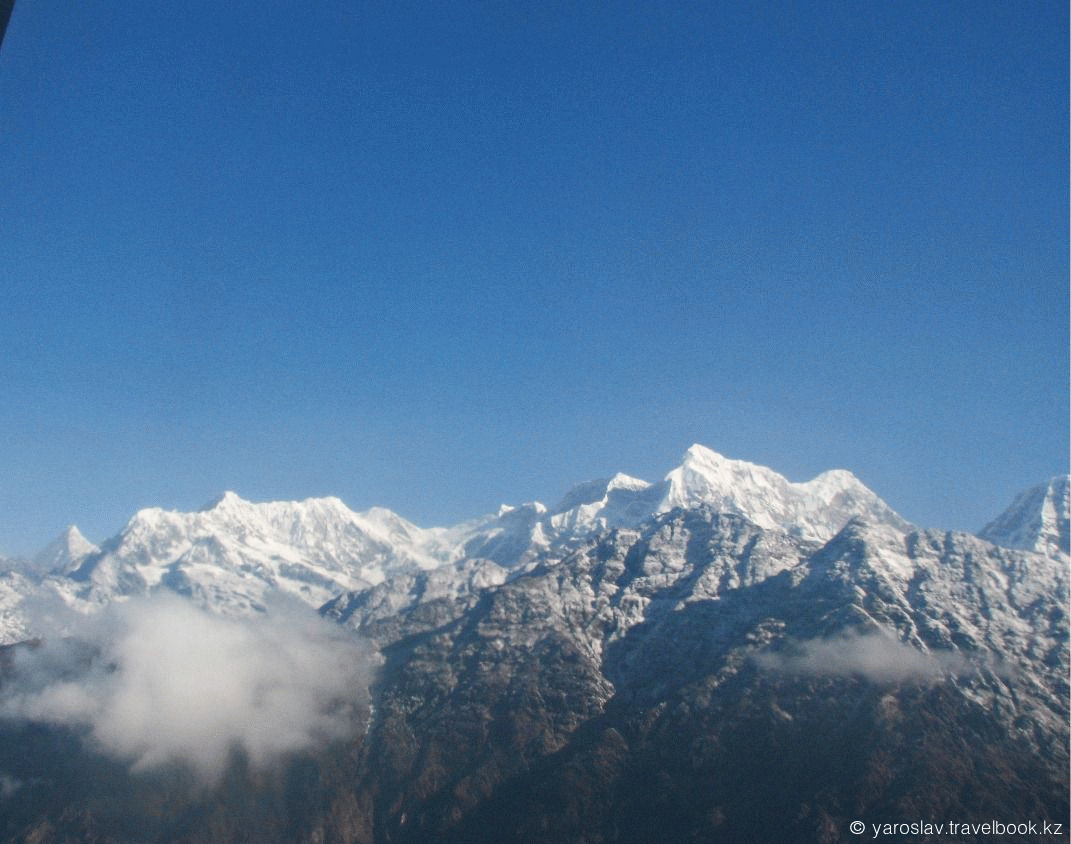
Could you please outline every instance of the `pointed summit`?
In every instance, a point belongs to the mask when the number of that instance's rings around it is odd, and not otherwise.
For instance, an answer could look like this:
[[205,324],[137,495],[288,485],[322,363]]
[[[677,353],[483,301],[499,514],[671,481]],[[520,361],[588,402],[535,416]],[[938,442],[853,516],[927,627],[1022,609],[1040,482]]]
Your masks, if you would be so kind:
[[74,525],[70,525],[44,549],[36,555],[31,562],[32,571],[43,575],[52,572],[68,572],[74,570],[87,558],[94,554],[100,553],[100,549],[86,539]]
[[[734,512],[748,517],[763,516],[761,503],[784,497],[787,480],[772,470],[746,461],[730,459],[702,445],[694,444],[686,451],[681,465],[669,472],[665,479],[667,488],[661,509],[667,511],[676,507],[688,508],[705,505],[727,512]],[[776,520],[765,520],[756,522],[764,527],[775,527]]]
[[234,492],[228,490],[200,508],[198,512],[210,512],[214,510],[227,508],[248,503]]
[[1061,552],[1065,554],[1071,553],[1071,517],[1069,517],[1071,476],[1064,475],[1055,477],[1018,495],[1010,506],[979,533],[980,538],[1005,547],[1035,551],[1052,555]]

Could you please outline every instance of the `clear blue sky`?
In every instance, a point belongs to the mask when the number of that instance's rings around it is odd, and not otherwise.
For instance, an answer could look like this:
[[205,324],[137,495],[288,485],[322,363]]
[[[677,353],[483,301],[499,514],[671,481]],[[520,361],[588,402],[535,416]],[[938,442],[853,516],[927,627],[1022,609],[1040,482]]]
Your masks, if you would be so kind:
[[72,521],[99,542],[143,505],[192,510],[229,488],[254,501],[337,494],[356,510],[382,504],[423,525],[449,523],[524,499],[554,502],[571,484],[621,471],[657,481],[694,441],[804,481],[826,468],[849,468],[911,521],[938,528],[977,529],[1022,489],[1068,469],[1068,9],[1064,1],[622,2],[333,0],[304,4],[267,0],[18,0],[0,55],[0,553],[34,552]]

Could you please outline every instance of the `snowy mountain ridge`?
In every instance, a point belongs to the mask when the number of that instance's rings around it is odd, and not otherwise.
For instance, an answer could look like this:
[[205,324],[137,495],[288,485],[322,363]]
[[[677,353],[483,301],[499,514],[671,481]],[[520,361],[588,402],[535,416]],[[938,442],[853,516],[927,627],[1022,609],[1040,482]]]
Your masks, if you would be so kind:
[[[150,507],[137,512],[120,533],[97,548],[72,526],[30,562],[12,563],[10,581],[0,598],[0,634],[5,642],[26,634],[30,625],[19,608],[27,591],[42,591],[84,612],[119,598],[167,588],[223,614],[244,615],[260,611],[273,594],[286,594],[314,608],[340,596],[379,587],[368,597],[397,610],[431,594],[450,594],[505,580],[548,559],[559,559],[591,538],[614,529],[635,530],[652,518],[675,511],[699,508],[743,517],[760,528],[781,530],[806,542],[824,544],[855,517],[906,532],[913,527],[849,472],[832,469],[805,483],[792,483],[770,468],[724,457],[703,446],[694,444],[662,482],[652,483],[623,474],[576,486],[552,509],[538,502],[514,506],[450,527],[421,528],[383,507],[355,513],[336,497],[253,504],[230,491],[199,511],[185,513]],[[1025,494],[983,533],[983,538],[1013,547],[1065,554],[1067,529],[1067,483],[1056,481]]]
[[138,512],[118,535],[65,571],[71,581],[81,585],[74,593],[83,600],[143,592],[163,586],[209,605],[222,605],[239,612],[259,609],[271,591],[282,591],[314,606],[345,590],[368,586],[382,581],[387,571],[406,567],[431,568],[442,562],[426,555],[421,548],[423,531],[382,507],[356,514],[335,497],[319,498],[296,502],[251,503],[229,491],[208,507],[188,514],[149,507]]

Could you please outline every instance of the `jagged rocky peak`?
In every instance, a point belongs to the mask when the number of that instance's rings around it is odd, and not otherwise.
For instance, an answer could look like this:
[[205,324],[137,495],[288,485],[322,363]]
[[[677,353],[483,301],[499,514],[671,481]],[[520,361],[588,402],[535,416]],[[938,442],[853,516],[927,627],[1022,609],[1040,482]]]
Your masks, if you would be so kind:
[[1018,495],[1007,509],[992,521],[979,533],[980,537],[1001,546],[1050,554],[1071,553],[1071,519],[1069,497],[1071,486],[1071,476],[1063,475],[1053,478]]
[[783,530],[808,540],[825,541],[834,535],[854,516],[903,529],[912,527],[849,471],[838,469],[828,471],[805,483],[792,483],[771,468],[726,457],[698,443],[688,449],[680,465],[668,473],[662,482],[654,484],[623,474],[582,484],[572,489],[549,515],[552,531],[592,531],[615,527],[636,527],[646,518],[678,508],[691,509],[699,507],[743,516],[761,527]]
[[696,443],[688,449],[681,464],[666,475],[666,488],[661,509],[668,510],[678,507],[686,509],[704,505],[746,516],[765,527],[775,527],[778,519],[763,511],[782,505],[791,493],[791,486],[785,478],[769,468],[741,460],[730,459]]
[[573,488],[549,515],[548,529],[551,533],[579,535],[617,527],[634,527],[656,512],[658,502],[662,496],[662,484],[656,485],[623,473],[619,473],[610,478],[592,481]]

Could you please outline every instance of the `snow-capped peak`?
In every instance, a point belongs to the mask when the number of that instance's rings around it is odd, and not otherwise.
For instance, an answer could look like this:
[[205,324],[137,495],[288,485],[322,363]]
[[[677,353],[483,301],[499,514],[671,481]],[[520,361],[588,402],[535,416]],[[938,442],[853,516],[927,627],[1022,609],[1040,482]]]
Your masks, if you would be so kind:
[[572,488],[549,515],[548,531],[553,535],[581,535],[613,527],[633,527],[652,513],[658,490],[646,481],[618,472],[610,478],[591,481]]
[[1064,475],[1055,477],[1018,495],[1010,506],[979,533],[980,537],[1001,546],[1053,554],[1060,552],[1071,553],[1071,502],[1071,476]]
[[207,504],[200,508],[199,512],[210,512],[214,510],[225,509],[236,506],[243,505],[248,503],[236,493],[228,490]]
[[616,489],[639,490],[648,488],[652,485],[644,480],[630,476],[624,473],[618,472],[607,483],[607,491]]
[[434,529],[442,550],[452,546],[456,553],[486,556],[508,567],[526,559],[523,549],[538,546],[546,548],[567,547],[594,533],[612,528],[635,528],[651,516],[678,508],[703,507],[744,516],[762,527],[781,529],[810,540],[827,540],[837,533],[851,517],[859,517],[905,529],[909,525],[847,470],[830,470],[805,483],[793,484],[771,469],[744,461],[727,458],[698,443],[687,450],[681,465],[656,484],[622,473],[574,486],[552,510],[527,505],[516,510],[504,507],[496,514],[449,529]]
[[31,566],[33,573],[44,574],[57,571],[69,571],[75,568],[91,555],[99,553],[100,549],[84,537],[75,525],[70,525],[55,539],[32,559]]
[[468,559],[490,561],[504,569],[520,569],[576,548],[602,530],[639,528],[650,517],[678,508],[703,508],[740,515],[762,527],[780,529],[809,540],[828,540],[853,516],[899,527],[907,524],[849,472],[833,469],[806,483],[791,483],[772,469],[723,456],[702,445],[692,445],[681,464],[656,484],[622,473],[574,487],[553,510],[533,501],[448,528],[420,528],[383,507],[355,513],[336,497],[253,503],[230,490],[196,512],[169,511],[156,507],[139,510],[122,531],[98,550],[73,529],[38,557],[42,566],[63,571],[63,588],[73,601],[103,603],[116,597],[165,588],[185,594],[225,612],[240,614],[256,611],[273,592],[283,591],[317,606],[344,592],[368,588],[396,575],[418,573]]
[[792,483],[772,469],[745,461],[727,458],[697,443],[688,449],[681,465],[666,475],[664,495],[658,507],[658,512],[703,506],[741,515],[762,527],[786,530],[807,539],[824,541],[836,534],[852,517],[859,516],[901,527],[908,524],[851,473],[845,470],[830,470],[805,483]]
[[709,504],[717,508],[738,511],[739,506],[748,504],[739,500],[743,497],[754,498],[758,496],[769,499],[782,492],[788,481],[772,470],[746,461],[729,459],[703,446],[695,444],[688,449],[680,466],[668,473],[665,479],[668,486],[660,509],[667,511],[676,507],[692,507]]
[[849,490],[856,490],[864,485],[850,471],[842,469],[834,469],[823,472],[810,481],[802,485],[817,495],[831,501],[836,495]]

